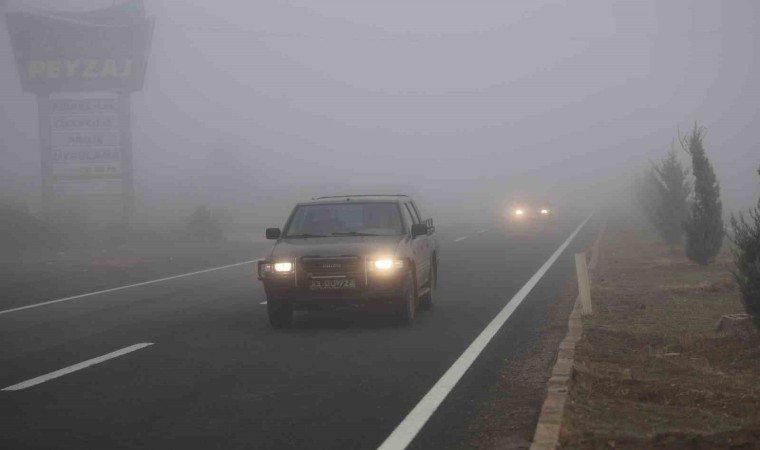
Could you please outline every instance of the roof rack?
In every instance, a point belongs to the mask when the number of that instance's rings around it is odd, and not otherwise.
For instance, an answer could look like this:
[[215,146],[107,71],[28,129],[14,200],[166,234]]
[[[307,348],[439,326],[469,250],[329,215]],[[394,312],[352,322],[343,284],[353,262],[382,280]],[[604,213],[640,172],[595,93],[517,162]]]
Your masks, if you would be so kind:
[[317,200],[321,199],[342,198],[366,197],[404,197],[409,198],[409,195],[399,194],[361,194],[359,195],[348,195],[332,196],[328,196],[316,197]]

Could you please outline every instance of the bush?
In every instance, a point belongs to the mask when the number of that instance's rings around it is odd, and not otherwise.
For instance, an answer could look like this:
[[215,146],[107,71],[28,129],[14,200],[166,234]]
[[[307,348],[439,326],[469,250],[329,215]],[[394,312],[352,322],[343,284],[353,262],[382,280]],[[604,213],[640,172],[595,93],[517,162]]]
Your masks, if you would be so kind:
[[[732,240],[736,247],[734,252],[736,267],[734,275],[740,287],[746,312],[752,316],[756,328],[760,329],[760,199],[758,199],[757,207],[749,210],[749,220],[745,220],[744,216],[740,213],[738,218],[731,216],[731,225],[733,232]],[[757,172],[760,176],[760,168]]]
[[28,250],[54,250],[60,246],[61,238],[60,233],[46,223],[40,220],[23,208],[15,206],[4,205],[0,207],[0,253],[12,260],[20,260],[22,253]]
[[222,229],[219,219],[205,206],[198,206],[194,211],[189,218],[186,231],[189,238],[193,240],[205,242],[218,242],[224,240]]
[[690,135],[681,140],[682,147],[692,158],[692,172],[695,178],[694,185],[694,198],[690,208],[690,212],[684,225],[684,229],[686,237],[686,254],[689,259],[701,265],[707,265],[713,261],[721,248],[724,234],[724,226],[722,218],[722,207],[719,184],[705,151],[703,144],[704,129],[695,124],[693,130]]

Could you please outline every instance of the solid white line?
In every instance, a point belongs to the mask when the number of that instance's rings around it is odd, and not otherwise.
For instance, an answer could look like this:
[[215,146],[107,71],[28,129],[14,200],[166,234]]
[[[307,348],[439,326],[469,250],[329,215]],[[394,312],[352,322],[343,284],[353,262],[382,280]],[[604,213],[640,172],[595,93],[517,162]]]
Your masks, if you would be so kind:
[[25,389],[65,375],[108,360],[140,349],[154,344],[152,343],[140,343],[86,361],[34,378],[2,389],[2,391],[15,391]]
[[175,279],[224,269],[228,268],[252,263],[258,260],[251,260],[213,268],[163,278],[109,289],[53,300],[15,308],[2,311],[0,311],[0,315],[6,314],[14,312],[38,307],[82,298],[121,290]]
[[468,236],[463,236],[465,237],[461,237],[454,240],[454,242],[457,242],[461,241],[468,238],[466,237]]
[[454,363],[419,402],[378,448],[378,450],[403,450],[407,447],[483,350],[511,315],[558,258],[565,249],[591,217],[593,213],[584,220],[555,252],[514,296]]

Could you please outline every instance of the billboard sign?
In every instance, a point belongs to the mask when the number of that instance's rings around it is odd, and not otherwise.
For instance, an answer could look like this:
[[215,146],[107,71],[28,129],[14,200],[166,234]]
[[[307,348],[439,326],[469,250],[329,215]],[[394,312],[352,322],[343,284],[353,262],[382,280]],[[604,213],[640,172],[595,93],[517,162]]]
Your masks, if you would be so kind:
[[70,13],[29,10],[12,11],[5,14],[23,90],[39,94],[70,91],[106,91],[133,92],[141,89],[143,81],[154,23],[152,18],[145,17],[141,1],[132,0],[113,7],[88,13]]
[[36,95],[38,103],[41,161],[43,211],[48,212],[81,204],[92,212],[93,219],[110,220],[118,209],[126,223],[133,214],[134,195],[130,124],[130,94],[142,88],[154,24],[153,19],[145,15],[144,0],[124,0],[109,7],[90,11],[53,11],[37,9],[21,3],[5,15],[22,89]]

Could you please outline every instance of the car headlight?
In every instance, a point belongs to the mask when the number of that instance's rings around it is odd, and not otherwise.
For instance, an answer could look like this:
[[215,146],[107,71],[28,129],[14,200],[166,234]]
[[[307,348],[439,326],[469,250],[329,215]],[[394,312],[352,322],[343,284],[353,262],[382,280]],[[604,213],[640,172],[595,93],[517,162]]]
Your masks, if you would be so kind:
[[381,259],[371,261],[370,267],[376,270],[387,271],[395,269],[399,269],[403,268],[403,260]]
[[274,264],[274,271],[277,273],[289,273],[293,271],[293,263],[289,262],[280,262]]
[[295,273],[295,263],[291,261],[268,262],[261,259],[258,263],[258,278],[261,280],[278,275],[286,275]]
[[515,209],[515,214],[519,216],[524,214],[524,211],[521,209],[517,209],[516,211]]
[[547,215],[549,214],[549,210],[547,209],[543,209],[539,212],[543,215]]

